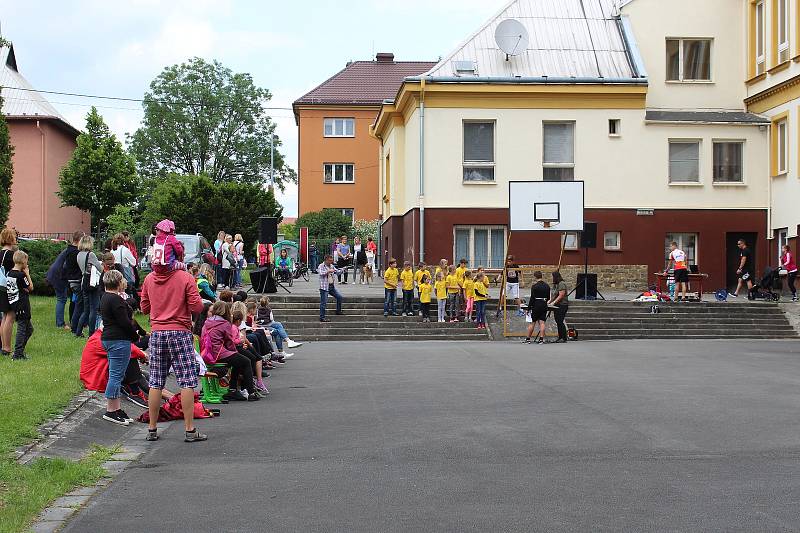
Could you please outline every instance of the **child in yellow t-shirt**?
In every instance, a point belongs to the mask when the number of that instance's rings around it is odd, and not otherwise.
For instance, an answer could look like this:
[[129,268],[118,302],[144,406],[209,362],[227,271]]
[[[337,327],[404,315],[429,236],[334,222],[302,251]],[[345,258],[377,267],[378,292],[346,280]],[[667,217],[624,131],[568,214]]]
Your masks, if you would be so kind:
[[414,316],[413,308],[414,292],[414,274],[410,261],[405,261],[403,270],[400,274],[400,281],[402,282],[403,300],[403,305],[402,314],[409,316]]
[[485,309],[488,296],[488,281],[484,273],[481,273],[476,276],[473,289],[475,294],[476,316],[477,329],[486,329],[485,313]]
[[384,316],[389,316],[390,312],[394,316],[399,316],[396,310],[396,293],[398,285],[399,273],[397,267],[397,259],[391,258],[389,262],[389,266],[384,273],[384,286],[385,290],[384,311]]
[[475,285],[471,271],[467,270],[464,274],[464,295],[466,303],[465,312],[465,321],[471,322],[475,299],[474,285]]
[[464,276],[467,271],[467,263],[466,259],[461,259],[458,267],[456,268],[455,273],[459,281],[459,284],[463,287]]
[[436,276],[435,287],[438,310],[438,322],[442,323],[446,321],[447,286],[447,283],[443,272],[439,272]]
[[456,267],[451,265],[449,268],[449,273],[446,278],[448,296],[447,297],[448,314],[451,322],[456,322],[458,318],[458,314],[460,310],[458,302],[461,289],[456,272]]
[[438,274],[441,273],[446,277],[447,276],[449,272],[448,261],[445,259],[441,259],[438,266],[436,267],[435,272],[435,276],[439,277],[438,276]]
[[430,282],[430,275],[424,271],[419,283],[419,290],[420,306],[423,319],[422,321],[426,323],[430,322],[430,313],[431,295],[433,288]]
[[420,262],[414,275],[414,281],[417,288],[421,283],[423,275],[427,272],[427,267],[424,262]]

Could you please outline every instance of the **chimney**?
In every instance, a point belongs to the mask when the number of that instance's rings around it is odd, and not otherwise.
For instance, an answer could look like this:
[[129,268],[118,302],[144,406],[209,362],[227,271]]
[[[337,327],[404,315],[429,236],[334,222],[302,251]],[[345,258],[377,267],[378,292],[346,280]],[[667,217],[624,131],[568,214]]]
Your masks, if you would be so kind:
[[376,56],[376,61],[379,63],[393,63],[394,61],[394,54],[392,53],[377,53]]

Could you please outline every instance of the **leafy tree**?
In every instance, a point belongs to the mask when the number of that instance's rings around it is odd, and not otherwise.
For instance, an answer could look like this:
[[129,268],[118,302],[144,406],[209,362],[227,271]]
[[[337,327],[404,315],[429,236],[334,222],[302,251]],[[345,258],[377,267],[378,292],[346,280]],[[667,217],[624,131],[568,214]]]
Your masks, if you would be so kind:
[[352,221],[349,217],[334,209],[325,209],[321,211],[306,213],[298,218],[296,222],[296,227],[309,227],[309,238],[314,239],[323,239],[339,237],[343,235],[350,235],[352,227]]
[[92,227],[96,228],[100,220],[112,214],[117,205],[131,205],[137,198],[139,183],[134,160],[124,149],[122,145],[111,132],[96,108],[92,107],[87,116],[86,131],[78,136],[77,147],[70,160],[61,171],[59,196],[63,206],[73,206],[90,213],[92,220]]
[[256,242],[258,235],[258,217],[266,216],[282,217],[282,208],[275,199],[273,192],[254,184],[229,182],[216,184],[207,176],[184,176],[174,175],[158,183],[146,205],[142,217],[142,227],[149,227],[166,217],[174,222],[179,233],[201,233],[213,241],[218,231],[224,230],[232,234],[241,233],[246,244]]
[[[12,160],[13,148],[10,143],[10,138],[8,126],[4,116],[0,112],[0,227],[5,225],[9,217],[11,200],[10,193],[12,184],[13,172]],[[0,38],[0,49],[11,44]],[[0,109],[2,109],[3,103],[2,95],[0,90]]]
[[292,223],[286,223],[279,226],[278,233],[283,235],[286,240],[296,241],[299,239],[299,235],[298,230],[296,224]]
[[364,242],[370,237],[377,241],[379,221],[377,220],[357,220],[353,226],[353,236],[359,236]]
[[113,235],[126,230],[133,234],[138,233],[139,227],[138,223],[139,217],[135,207],[128,205],[120,205],[115,207],[113,212],[106,219],[107,226],[106,230],[109,235]]
[[[144,115],[142,126],[130,138],[130,147],[138,162],[142,174],[149,179],[162,178],[171,173],[191,175],[208,175],[213,182],[236,181],[262,185],[266,183],[270,168],[270,137],[274,135],[275,127],[264,107],[273,95],[266,89],[257,87],[249,74],[233,72],[216,61],[209,63],[199,58],[194,58],[185,63],[168,67],[151,83],[150,90],[144,97]],[[274,165],[276,185],[282,190],[286,183],[297,181],[296,173],[286,165],[280,150],[281,140],[275,135]]]

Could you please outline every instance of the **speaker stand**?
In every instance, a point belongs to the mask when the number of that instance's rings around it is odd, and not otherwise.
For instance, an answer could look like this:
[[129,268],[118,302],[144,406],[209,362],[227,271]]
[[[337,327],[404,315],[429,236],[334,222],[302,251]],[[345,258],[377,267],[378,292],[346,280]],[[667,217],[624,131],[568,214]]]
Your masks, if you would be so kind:
[[[570,297],[573,293],[576,293],[579,287],[583,285],[584,298],[582,300],[587,301],[590,299],[586,296],[588,287],[586,286],[588,274],[588,248],[584,246],[584,256],[585,260],[584,265],[584,277],[580,284],[577,284],[575,288],[569,293]],[[596,288],[597,295],[599,299],[606,300],[603,294],[600,292],[599,288]]]

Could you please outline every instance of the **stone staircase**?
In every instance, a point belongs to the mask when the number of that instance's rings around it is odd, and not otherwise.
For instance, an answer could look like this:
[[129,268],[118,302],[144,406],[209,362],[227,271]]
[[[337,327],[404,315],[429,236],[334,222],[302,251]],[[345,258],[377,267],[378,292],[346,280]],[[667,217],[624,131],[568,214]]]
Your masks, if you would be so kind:
[[[797,339],[798,335],[779,306],[773,303],[753,302],[720,303],[714,302],[669,304],[658,303],[660,314],[650,314],[652,303],[596,301],[592,302],[572,301],[567,319],[568,326],[577,328],[580,340],[596,340],[666,338],[697,339]],[[514,318],[514,331],[524,331],[523,319]],[[497,324],[495,331],[496,338],[502,338],[502,324]],[[551,317],[548,321],[548,331],[555,328]],[[494,305],[489,317],[494,318]]]
[[[448,341],[459,340],[484,341],[490,339],[486,330],[476,330],[474,324],[457,323],[453,324],[422,323],[420,317],[383,317],[383,299],[379,297],[345,297],[344,316],[335,316],[335,301],[330,298],[328,302],[328,317],[332,321],[328,323],[319,323],[319,297],[295,295],[288,296],[274,295],[269,298],[276,318],[282,322],[292,337],[304,341]],[[432,320],[436,320],[436,309],[434,301],[432,311]]]

